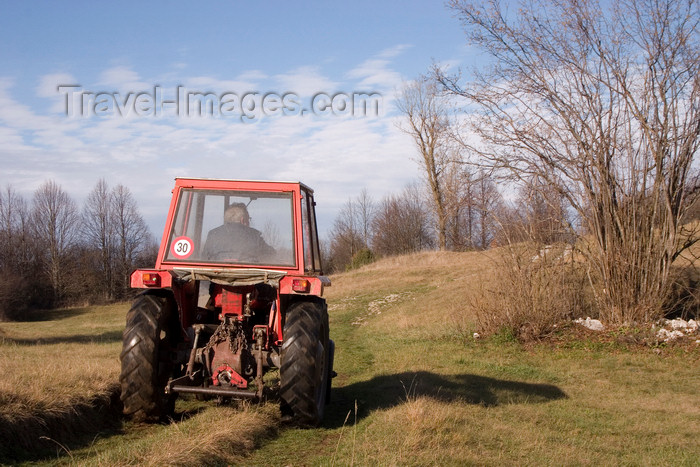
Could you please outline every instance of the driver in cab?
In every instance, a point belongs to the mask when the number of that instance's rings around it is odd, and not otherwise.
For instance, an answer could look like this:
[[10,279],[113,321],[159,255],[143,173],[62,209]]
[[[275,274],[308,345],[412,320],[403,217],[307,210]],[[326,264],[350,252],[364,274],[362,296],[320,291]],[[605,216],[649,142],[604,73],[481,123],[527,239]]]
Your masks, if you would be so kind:
[[224,213],[224,224],[210,231],[204,246],[203,255],[206,260],[221,262],[261,263],[272,260],[276,250],[266,243],[260,232],[250,226],[250,217],[246,205],[242,203],[234,203],[227,208]]

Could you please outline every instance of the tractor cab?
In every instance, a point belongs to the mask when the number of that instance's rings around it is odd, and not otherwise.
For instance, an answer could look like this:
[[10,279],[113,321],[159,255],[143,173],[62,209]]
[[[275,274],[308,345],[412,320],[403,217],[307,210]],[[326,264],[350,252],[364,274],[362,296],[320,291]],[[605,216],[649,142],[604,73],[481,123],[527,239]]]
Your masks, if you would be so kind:
[[[300,183],[219,181],[195,179],[176,179],[176,184],[156,267],[166,269],[183,267],[187,265],[228,268],[269,267],[302,274],[307,272],[321,275],[321,266],[314,208],[313,190]],[[231,240],[230,249],[223,248],[220,244],[225,237]]]

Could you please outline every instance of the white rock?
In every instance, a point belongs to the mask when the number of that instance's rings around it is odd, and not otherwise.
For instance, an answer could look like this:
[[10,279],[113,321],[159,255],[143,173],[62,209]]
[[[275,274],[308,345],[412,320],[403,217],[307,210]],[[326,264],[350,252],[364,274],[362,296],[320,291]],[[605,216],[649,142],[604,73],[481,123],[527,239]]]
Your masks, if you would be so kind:
[[574,322],[582,325],[587,328],[591,330],[598,331],[603,331],[605,328],[601,321],[587,317],[586,320],[580,318],[575,320]]
[[591,319],[589,317],[584,325],[588,328],[592,330],[599,331],[603,331],[605,328],[601,321],[595,319]]
[[682,319],[678,318],[666,322],[671,325],[671,329],[675,330],[679,330],[686,329],[688,326],[688,322]]
[[678,338],[684,337],[684,333],[679,330],[668,331],[667,329],[661,329],[657,332],[656,337],[666,342],[674,340]]

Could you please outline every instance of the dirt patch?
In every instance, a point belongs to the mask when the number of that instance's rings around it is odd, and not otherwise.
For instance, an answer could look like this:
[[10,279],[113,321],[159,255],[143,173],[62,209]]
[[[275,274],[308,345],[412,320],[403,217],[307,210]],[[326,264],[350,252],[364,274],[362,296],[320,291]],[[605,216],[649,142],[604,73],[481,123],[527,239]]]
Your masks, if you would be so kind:
[[390,294],[382,298],[374,300],[369,303],[365,313],[356,317],[356,318],[351,325],[362,326],[366,325],[368,320],[373,316],[381,315],[382,311],[392,304],[399,302],[402,299],[411,295],[408,291],[403,293],[396,293]]

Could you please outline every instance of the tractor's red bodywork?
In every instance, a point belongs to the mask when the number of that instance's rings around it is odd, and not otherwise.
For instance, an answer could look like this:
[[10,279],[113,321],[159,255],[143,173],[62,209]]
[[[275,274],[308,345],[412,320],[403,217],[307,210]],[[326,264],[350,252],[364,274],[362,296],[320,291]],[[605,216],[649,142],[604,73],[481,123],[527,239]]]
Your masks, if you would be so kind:
[[[177,178],[155,268],[136,270],[131,277],[131,287],[146,289],[136,300],[127,318],[122,355],[122,396],[126,413],[138,418],[161,418],[172,410],[171,403],[177,394],[188,393],[225,398],[263,398],[264,392],[263,375],[268,368],[280,368],[280,394],[283,416],[300,424],[313,425],[320,423],[330,391],[334,345],[328,338],[328,318],[323,292],[330,282],[322,273],[312,190],[299,182],[268,182]],[[294,381],[299,378],[307,380],[300,385]]]

